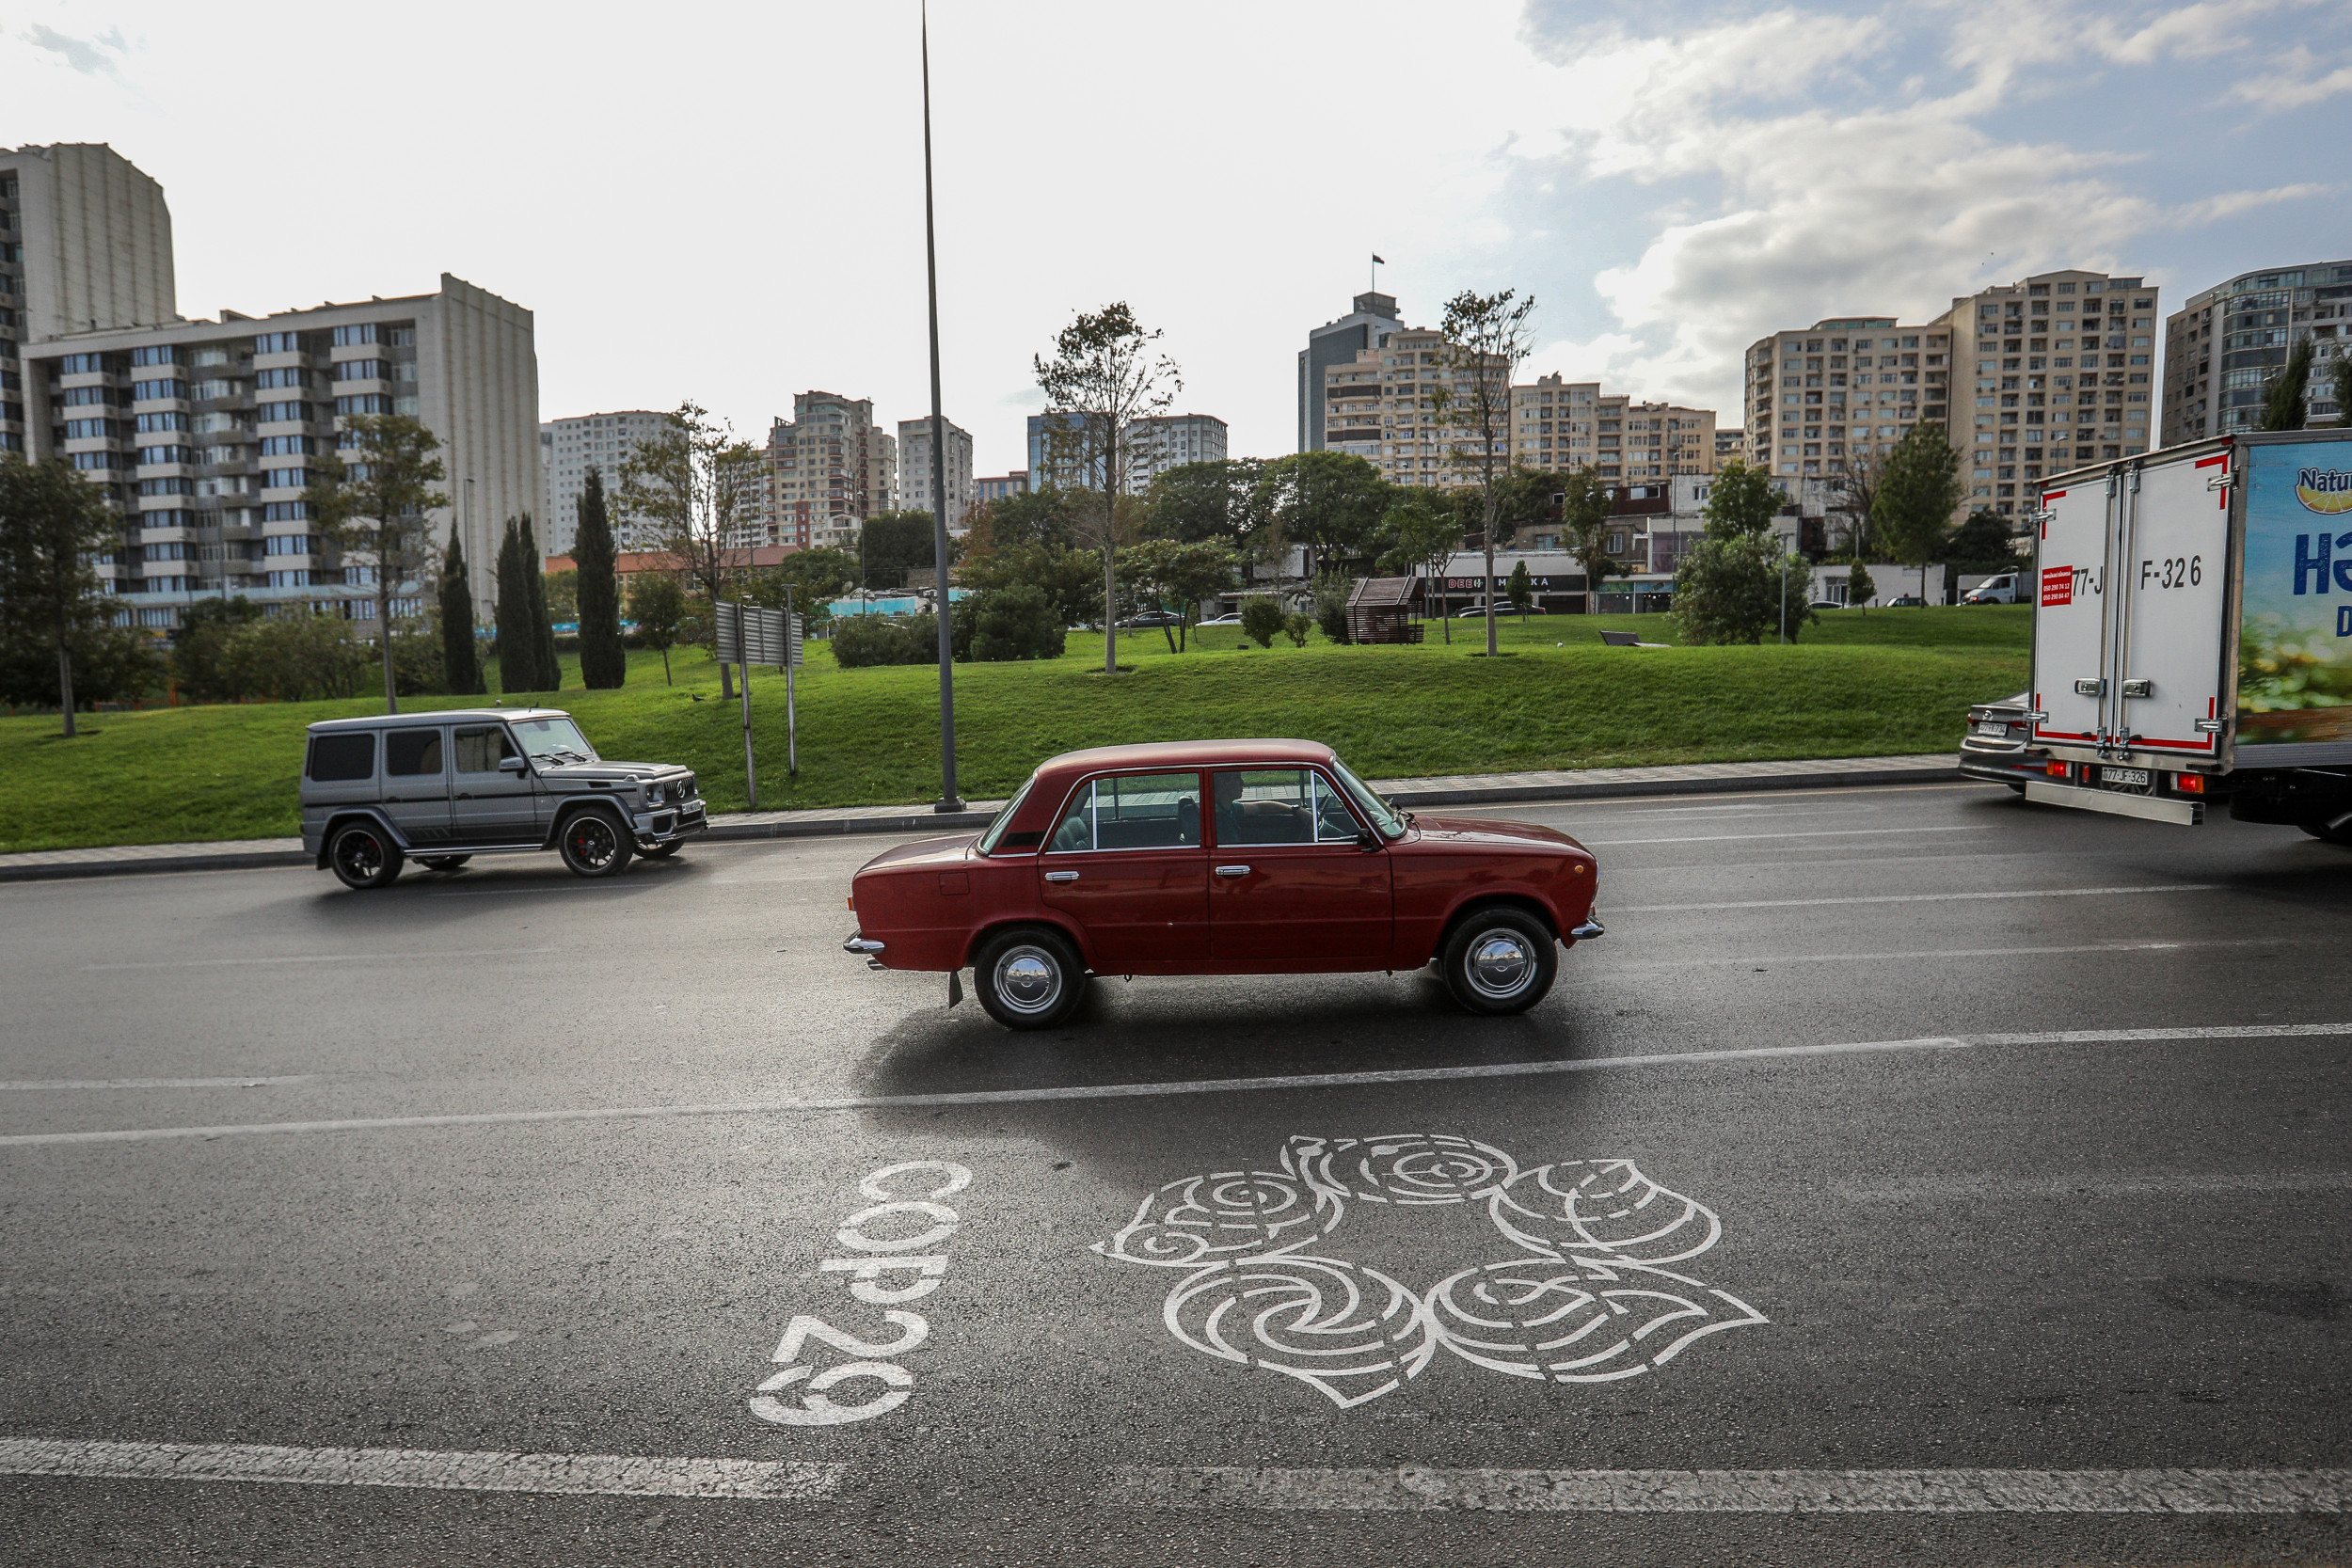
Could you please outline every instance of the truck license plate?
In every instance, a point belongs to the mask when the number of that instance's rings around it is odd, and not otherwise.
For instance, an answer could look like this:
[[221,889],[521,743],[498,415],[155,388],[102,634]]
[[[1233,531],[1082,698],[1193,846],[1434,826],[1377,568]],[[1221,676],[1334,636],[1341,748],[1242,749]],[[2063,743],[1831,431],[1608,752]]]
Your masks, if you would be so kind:
[[2150,771],[2142,768],[2106,767],[2102,769],[2102,780],[2105,784],[2147,786],[2151,781]]

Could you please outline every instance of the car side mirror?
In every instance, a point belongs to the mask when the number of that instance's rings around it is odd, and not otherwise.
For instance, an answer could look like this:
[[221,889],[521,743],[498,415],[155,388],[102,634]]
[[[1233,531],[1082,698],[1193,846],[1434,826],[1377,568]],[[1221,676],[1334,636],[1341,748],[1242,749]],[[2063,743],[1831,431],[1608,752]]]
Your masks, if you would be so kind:
[[523,774],[529,771],[528,760],[520,756],[507,756],[501,759],[498,765],[498,770],[502,773]]

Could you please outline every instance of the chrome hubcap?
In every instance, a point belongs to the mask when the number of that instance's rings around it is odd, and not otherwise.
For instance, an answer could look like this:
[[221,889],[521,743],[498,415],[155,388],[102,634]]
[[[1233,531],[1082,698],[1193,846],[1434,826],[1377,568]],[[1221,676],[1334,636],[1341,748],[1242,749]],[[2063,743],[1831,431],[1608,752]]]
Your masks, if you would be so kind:
[[1470,944],[1468,968],[1469,982],[1481,995],[1499,1000],[1511,998],[1525,989],[1537,971],[1537,957],[1526,939],[1515,930],[1498,929],[1480,934]]
[[1059,967],[1047,953],[1032,945],[1012,948],[1000,958],[994,969],[994,987],[999,997],[1008,1007],[1025,1016],[1048,1011],[1059,996],[1061,985]]

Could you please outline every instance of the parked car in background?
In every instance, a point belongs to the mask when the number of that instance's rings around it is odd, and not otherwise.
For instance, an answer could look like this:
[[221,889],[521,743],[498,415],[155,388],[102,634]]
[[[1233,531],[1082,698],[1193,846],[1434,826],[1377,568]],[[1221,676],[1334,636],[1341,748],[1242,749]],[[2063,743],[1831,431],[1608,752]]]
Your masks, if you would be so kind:
[[1080,1006],[1088,975],[1299,974],[1413,970],[1435,961],[1455,999],[1471,1013],[1524,1012],[1550,989],[1559,947],[1603,935],[1594,913],[1594,857],[1571,837],[1537,824],[1400,813],[1356,777],[1327,746],[1301,740],[1219,740],[1109,747],[1067,753],[1043,762],[984,832],[906,843],[876,856],[854,875],[850,902],[859,925],[842,945],[875,967],[948,974],[950,1005],[961,999],[960,970],[972,967],[981,1006],[999,1022],[1016,1029],[1050,1028]]
[[1241,625],[1241,616],[1236,612],[1231,612],[1196,623],[1196,628],[1214,626],[1237,626]]
[[1117,623],[1120,629],[1139,629],[1184,625],[1184,616],[1179,612],[1157,610],[1142,611],[1120,620]]
[[1827,599],[1814,600],[1807,607],[1813,610],[1840,610],[1850,607],[1846,602]]
[[2043,767],[2029,764],[2025,753],[2031,731],[2028,720],[2029,693],[2021,692],[2010,698],[1971,707],[1960,752],[1962,772],[1968,777],[2002,783],[2022,795],[2028,780],[2043,777]]
[[677,766],[601,759],[569,715],[560,710],[488,708],[327,721],[311,723],[299,788],[304,849],[352,889],[380,888],[393,881],[410,858],[431,871],[455,871],[476,854],[556,850],[572,872],[590,879],[615,875],[637,854],[665,859],[707,826],[694,773]]
[[2014,604],[2021,601],[2020,573],[2011,572],[1992,578],[1971,589],[1963,596],[1962,603],[1972,605]]
[[1886,601],[1889,608],[1925,607],[1927,602],[1924,598],[1916,594],[1903,594]]

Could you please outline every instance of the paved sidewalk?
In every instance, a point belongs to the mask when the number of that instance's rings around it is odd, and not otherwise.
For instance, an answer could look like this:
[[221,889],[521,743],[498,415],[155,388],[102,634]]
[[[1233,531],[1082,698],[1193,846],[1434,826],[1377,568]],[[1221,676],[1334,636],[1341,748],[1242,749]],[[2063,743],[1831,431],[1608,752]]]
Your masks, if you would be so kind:
[[[1937,781],[1957,776],[1957,753],[1800,761],[1750,762],[1470,775],[1373,781],[1375,787],[1401,807],[1431,807],[1693,793],[1815,788]],[[0,856],[0,881],[310,864],[297,838],[36,851]],[[946,814],[906,805],[714,815],[708,840],[755,840],[834,835],[967,831],[986,824],[1002,801],[973,801],[965,811]]]

